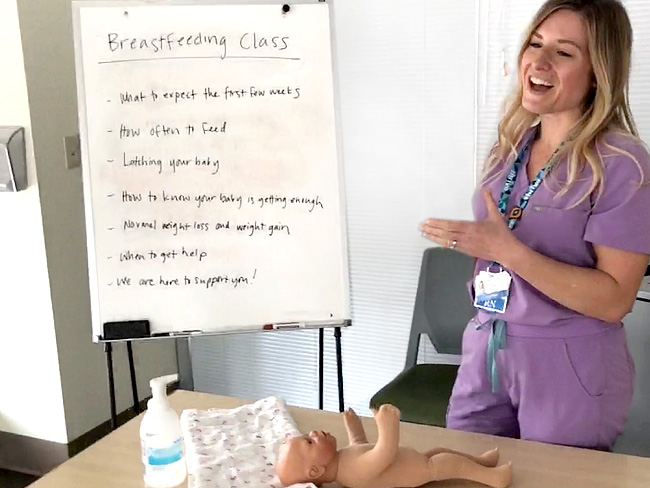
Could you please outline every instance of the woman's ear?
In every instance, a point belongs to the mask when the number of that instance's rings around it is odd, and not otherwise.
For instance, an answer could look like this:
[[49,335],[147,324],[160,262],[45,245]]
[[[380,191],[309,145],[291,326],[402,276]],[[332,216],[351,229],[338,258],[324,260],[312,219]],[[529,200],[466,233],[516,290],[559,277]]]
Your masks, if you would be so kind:
[[315,480],[320,478],[325,472],[325,467],[323,466],[313,465],[309,468],[308,475],[310,480]]

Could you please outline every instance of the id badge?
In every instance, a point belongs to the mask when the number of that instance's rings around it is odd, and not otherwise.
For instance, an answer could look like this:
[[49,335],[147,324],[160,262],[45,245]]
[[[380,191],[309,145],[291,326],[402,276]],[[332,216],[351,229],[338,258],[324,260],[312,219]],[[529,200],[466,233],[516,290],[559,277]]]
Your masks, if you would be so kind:
[[499,313],[504,313],[506,308],[509,294],[509,289],[512,278],[506,271],[502,270],[494,272],[487,270],[478,273],[474,280],[474,292],[475,296],[474,303],[474,307],[487,311]]

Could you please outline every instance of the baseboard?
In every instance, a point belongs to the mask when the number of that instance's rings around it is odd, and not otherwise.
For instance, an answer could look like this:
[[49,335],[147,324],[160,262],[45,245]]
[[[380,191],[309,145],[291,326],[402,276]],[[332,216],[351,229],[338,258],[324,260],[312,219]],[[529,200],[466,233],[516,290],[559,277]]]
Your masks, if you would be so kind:
[[16,434],[4,432],[0,432],[0,468],[16,471],[37,476],[41,476],[60,464],[64,462],[69,458],[68,445]]
[[[105,436],[111,432],[110,424],[110,420],[108,420],[71,441],[67,445],[68,451],[68,455],[70,458],[79,453]],[[138,415],[133,406],[132,406],[117,415],[117,426],[119,427]],[[146,408],[146,404],[149,398],[146,398],[139,402],[139,409],[142,413]]]
[[[84,434],[66,444],[58,443],[36,438],[0,431],[0,468],[38,476],[42,476],[67,460],[85,449],[106,435],[111,432],[109,419]],[[138,415],[132,406],[117,415],[117,427],[122,425]],[[140,412],[145,410],[149,397],[139,402]],[[178,382],[168,386],[168,394],[178,388]]]

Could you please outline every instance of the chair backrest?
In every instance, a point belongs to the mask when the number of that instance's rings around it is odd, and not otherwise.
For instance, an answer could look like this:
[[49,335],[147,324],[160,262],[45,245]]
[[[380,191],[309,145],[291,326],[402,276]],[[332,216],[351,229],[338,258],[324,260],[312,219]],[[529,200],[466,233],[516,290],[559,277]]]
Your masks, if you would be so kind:
[[[635,364],[636,375],[632,405],[628,413],[628,417],[621,436],[617,439],[613,452],[650,457],[650,417],[648,413],[650,409],[650,384],[647,379],[650,374],[650,357],[647,353],[650,349],[650,328],[648,328],[648,317],[650,313],[650,304],[645,301],[643,295],[638,295],[631,313],[624,318],[623,322],[630,354]],[[647,279],[644,279],[642,290],[647,287]]]
[[474,259],[456,251],[440,247],[425,249],[423,256],[407,353],[406,368],[416,365],[420,334],[427,334],[437,352],[444,354],[461,354],[462,334],[468,322],[474,315],[476,311],[468,294],[467,283],[471,278],[473,273]]

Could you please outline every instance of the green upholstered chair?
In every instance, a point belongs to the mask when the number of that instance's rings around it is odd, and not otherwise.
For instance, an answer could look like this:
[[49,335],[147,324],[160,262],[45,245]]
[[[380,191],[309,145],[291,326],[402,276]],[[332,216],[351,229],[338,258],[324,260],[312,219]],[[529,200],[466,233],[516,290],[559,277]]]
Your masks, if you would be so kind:
[[456,377],[458,366],[447,364],[416,364],[421,335],[426,333],[437,353],[461,355],[462,334],[467,324],[475,312],[468,294],[466,285],[473,272],[474,259],[453,250],[438,247],[425,250],[422,263],[407,351],[405,368],[401,373],[374,395],[370,401],[370,406],[373,410],[385,403],[395,404],[401,411],[403,421],[444,427],[447,407],[452,388]]

